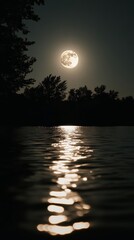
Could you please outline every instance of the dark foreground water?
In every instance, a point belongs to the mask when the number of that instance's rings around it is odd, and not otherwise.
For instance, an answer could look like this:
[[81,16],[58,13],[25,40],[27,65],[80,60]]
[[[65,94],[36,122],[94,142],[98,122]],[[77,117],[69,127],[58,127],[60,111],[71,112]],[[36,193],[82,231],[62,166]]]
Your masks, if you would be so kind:
[[134,127],[90,127],[62,126],[60,127],[23,127],[13,128],[1,127],[0,130],[0,199],[0,238],[6,240],[6,239],[43,240],[52,239],[56,240],[63,239],[75,240],[88,239],[111,239],[119,237],[126,237],[130,239],[134,239],[134,141]]

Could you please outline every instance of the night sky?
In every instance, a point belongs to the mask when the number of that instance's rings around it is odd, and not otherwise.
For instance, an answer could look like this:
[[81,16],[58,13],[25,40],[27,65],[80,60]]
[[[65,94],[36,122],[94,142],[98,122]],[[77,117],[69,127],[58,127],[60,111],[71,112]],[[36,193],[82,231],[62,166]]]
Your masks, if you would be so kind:
[[[62,80],[67,80],[68,91],[71,88],[78,88],[87,85],[88,88],[92,90],[97,86],[102,84],[106,85],[108,91],[113,89],[119,92],[120,97],[124,96],[134,95],[134,69],[133,65],[134,45],[134,1],[128,0],[46,0],[45,6],[36,7],[36,12],[41,18],[39,22],[29,23],[29,31],[30,29],[29,39],[35,41],[34,45],[30,47],[29,54],[37,58],[37,62],[33,65],[33,71],[31,75],[37,80],[36,85],[43,80],[46,76],[50,74],[58,76],[60,75]],[[77,67],[73,69],[67,69],[60,65],[60,54],[67,49],[72,49],[79,55],[79,63]]]

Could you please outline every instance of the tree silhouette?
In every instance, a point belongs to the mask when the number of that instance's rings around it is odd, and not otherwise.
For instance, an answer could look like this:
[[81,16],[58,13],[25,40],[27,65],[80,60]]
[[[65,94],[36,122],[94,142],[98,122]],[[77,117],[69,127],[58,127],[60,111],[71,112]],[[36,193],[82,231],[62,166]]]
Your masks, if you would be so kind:
[[106,86],[104,85],[99,86],[101,87],[96,86],[98,87],[95,87],[94,91],[95,91],[94,95],[94,99],[109,101],[114,101],[118,99],[118,92],[114,90],[109,90],[109,92],[104,91],[106,90]]
[[25,35],[29,32],[26,26],[26,20],[31,20],[38,21],[39,17],[34,13],[34,3],[39,5],[45,2],[42,0],[11,0],[13,1],[7,0],[1,0],[0,17],[0,52],[1,56],[0,71],[0,95],[10,95],[15,93],[23,87],[33,83],[35,81],[32,79],[26,79],[26,75],[32,71],[32,66],[35,61],[35,58],[27,56],[26,52],[27,52],[28,48],[33,42],[28,41]]
[[71,102],[76,102],[77,101],[77,97],[76,90],[75,88],[71,89],[70,89],[68,97],[68,100]]
[[65,99],[66,95],[66,94],[65,90],[66,92],[67,86],[66,81],[61,81],[60,75],[59,77],[50,75],[46,77],[39,86],[43,91],[43,94],[47,102],[61,101]]
[[78,125],[94,125],[98,126],[117,125],[134,125],[133,108],[134,110],[134,99],[131,95],[122,99],[118,98],[118,92],[113,90],[105,91],[106,87],[102,84],[100,87],[96,87],[94,93],[85,86],[77,89],[70,89],[67,101],[63,101],[66,99],[66,94],[67,86],[66,81],[61,81],[60,76],[49,75],[36,87],[28,88],[27,86],[25,89],[24,94],[19,94],[10,99],[13,101],[4,101],[6,102],[5,106],[1,100],[1,116],[0,123],[5,124],[9,124],[40,125],[44,125],[49,126],[73,124]]
[[123,98],[125,97],[122,98],[122,103],[130,106],[133,105],[134,105],[134,98],[131,96],[126,96],[128,97]]
[[60,76],[56,76],[48,75],[36,88],[32,88],[30,89],[26,88],[24,94],[27,98],[32,99],[37,102],[50,103],[55,102],[59,102],[64,100],[66,96],[66,90],[67,88],[66,81],[61,81],[61,80]]
[[87,88],[87,86],[83,86],[85,87],[81,87],[78,89],[71,89],[69,92],[68,100],[72,102],[86,102],[91,100],[92,96],[92,91]]
[[99,86],[101,87],[96,86],[98,87],[95,87],[94,92],[95,90],[96,95],[101,96],[105,93],[106,86],[104,85]]
[[40,86],[36,86],[38,87],[27,88],[27,86],[24,91],[24,96],[26,99],[31,101],[31,103],[35,104],[34,103],[42,102],[40,101],[44,102],[43,91],[42,87],[41,89]]
[[94,88],[94,91],[93,98],[95,102],[95,103],[100,105],[101,104],[107,103],[107,102],[109,98],[108,97],[108,93],[104,90],[106,90],[106,86],[105,85],[101,85],[99,88],[98,86]]
[[118,98],[118,92],[114,90],[110,90],[108,93],[109,98],[112,100],[117,100]]

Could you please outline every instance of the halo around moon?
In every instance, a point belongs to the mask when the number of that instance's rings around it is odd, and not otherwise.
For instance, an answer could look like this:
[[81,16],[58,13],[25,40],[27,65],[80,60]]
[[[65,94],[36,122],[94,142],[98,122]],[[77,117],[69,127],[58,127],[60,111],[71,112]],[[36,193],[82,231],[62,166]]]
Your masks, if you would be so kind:
[[76,53],[72,50],[67,50],[65,51],[61,54],[60,59],[62,66],[66,67],[64,68],[71,68],[69,69],[74,68],[78,65],[79,58],[77,54],[78,53]]

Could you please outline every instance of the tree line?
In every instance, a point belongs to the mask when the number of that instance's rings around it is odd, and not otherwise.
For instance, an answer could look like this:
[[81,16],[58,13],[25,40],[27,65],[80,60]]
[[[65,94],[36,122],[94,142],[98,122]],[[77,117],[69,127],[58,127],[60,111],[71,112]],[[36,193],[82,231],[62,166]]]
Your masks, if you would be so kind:
[[111,90],[107,91],[105,85],[98,86],[94,88],[94,91],[92,91],[86,86],[80,87],[77,89],[74,88],[67,91],[67,81],[62,81],[60,76],[54,76],[50,74],[50,75],[44,78],[44,80],[35,87],[25,87],[24,93],[18,94],[17,93],[7,98],[1,98],[0,102],[1,104],[1,118],[0,122],[3,124],[22,125],[43,125],[48,126],[73,124],[74,125],[99,125],[103,126],[110,125],[134,125],[133,108],[134,110],[134,98],[131,96],[119,99],[119,94],[116,90]]

